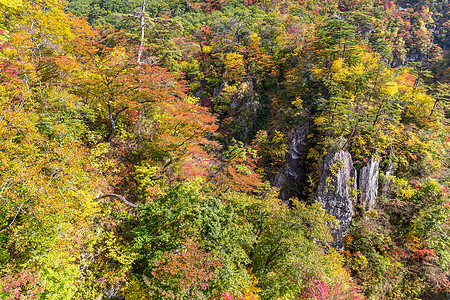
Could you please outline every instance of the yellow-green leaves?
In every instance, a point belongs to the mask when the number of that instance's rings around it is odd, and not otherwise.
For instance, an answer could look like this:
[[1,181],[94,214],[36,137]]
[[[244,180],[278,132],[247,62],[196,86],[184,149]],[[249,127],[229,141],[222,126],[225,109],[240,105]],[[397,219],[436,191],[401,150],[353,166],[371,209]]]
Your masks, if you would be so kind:
[[22,1],[20,0],[0,0],[0,5],[3,5],[10,8],[17,8],[21,6],[22,5]]
[[241,54],[232,52],[227,54],[224,60],[225,69],[226,71],[225,75],[225,79],[229,81],[238,81],[242,79],[246,74],[245,67],[245,63],[244,56]]

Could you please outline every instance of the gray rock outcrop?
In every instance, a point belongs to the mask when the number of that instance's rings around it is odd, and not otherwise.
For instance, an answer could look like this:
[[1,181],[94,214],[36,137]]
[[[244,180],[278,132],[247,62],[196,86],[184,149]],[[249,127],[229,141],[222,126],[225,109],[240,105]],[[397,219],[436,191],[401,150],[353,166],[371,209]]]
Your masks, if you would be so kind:
[[354,215],[352,194],[356,187],[356,171],[353,165],[352,157],[349,152],[342,150],[334,154],[328,154],[325,156],[323,168],[317,192],[317,201],[323,204],[324,210],[335,217],[339,223],[339,228],[333,228],[334,245],[338,250],[342,250],[344,246],[343,238],[347,235],[352,222],[352,216]]
[[359,179],[359,191],[360,189],[359,203],[364,207],[366,211],[372,210],[376,203],[376,199],[378,192],[379,169],[380,163],[380,159],[371,157],[366,166],[365,166],[360,170]]
[[293,197],[296,193],[296,187],[297,189],[296,183],[298,175],[289,168],[282,168],[275,176],[273,183],[274,186],[280,189],[279,196],[280,199],[288,205],[289,199]]
[[388,197],[390,197],[392,193],[391,185],[392,183],[392,177],[395,173],[394,167],[389,163],[386,167],[382,182],[381,187],[381,195]]

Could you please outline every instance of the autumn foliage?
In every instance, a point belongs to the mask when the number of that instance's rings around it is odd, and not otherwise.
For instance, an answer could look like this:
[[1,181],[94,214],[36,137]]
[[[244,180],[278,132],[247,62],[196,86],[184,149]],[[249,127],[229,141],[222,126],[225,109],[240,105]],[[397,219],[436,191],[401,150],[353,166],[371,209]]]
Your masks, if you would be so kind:
[[[449,149],[449,10],[445,1],[301,1],[219,0],[189,1],[0,0],[0,299],[200,299],[241,300],[280,299],[428,299],[450,293],[450,205],[448,185]],[[361,183],[353,191],[353,219],[342,253],[333,248],[333,234],[339,222],[316,202],[320,178],[326,154],[348,151],[358,172],[375,156],[379,161],[378,195],[374,209],[360,205]]]

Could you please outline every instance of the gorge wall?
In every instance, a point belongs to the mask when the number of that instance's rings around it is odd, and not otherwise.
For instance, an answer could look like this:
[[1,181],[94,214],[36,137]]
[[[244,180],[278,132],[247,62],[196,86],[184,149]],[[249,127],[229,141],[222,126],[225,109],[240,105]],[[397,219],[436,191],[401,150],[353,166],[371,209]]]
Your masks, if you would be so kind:
[[337,249],[342,250],[344,246],[343,238],[347,235],[352,222],[352,217],[354,214],[353,199],[356,195],[356,170],[353,166],[352,158],[349,152],[342,150],[334,154],[327,154],[324,160],[322,174],[320,179],[316,198],[318,202],[322,203],[325,211],[335,217],[339,223],[339,227],[336,226],[333,230],[334,244]]
[[[319,181],[315,192],[314,200],[323,204],[324,210],[336,218],[339,225],[333,229],[334,245],[338,250],[343,250],[344,246],[343,240],[348,233],[356,210],[369,211],[375,208],[379,189],[384,193],[389,190],[390,182],[383,181],[379,187],[380,167],[380,159],[375,156],[367,158],[367,164],[358,171],[354,168],[352,156],[347,150],[341,150],[334,153],[329,153],[325,155],[318,171]],[[290,198],[297,197],[301,198],[305,188],[305,181],[307,170],[305,163],[305,158],[308,148],[307,138],[309,131],[306,125],[291,131],[289,138],[289,149],[287,155],[287,164],[277,172],[273,180],[273,184],[280,189],[280,198],[288,205]]]

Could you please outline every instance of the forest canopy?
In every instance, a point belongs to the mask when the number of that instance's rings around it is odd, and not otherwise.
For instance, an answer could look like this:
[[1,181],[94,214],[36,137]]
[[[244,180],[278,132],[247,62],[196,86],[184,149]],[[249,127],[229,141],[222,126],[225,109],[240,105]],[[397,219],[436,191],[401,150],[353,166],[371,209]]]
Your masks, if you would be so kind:
[[0,299],[210,299],[227,300],[294,299],[445,299],[450,292],[450,135],[450,6],[447,0],[291,0],[69,0],[0,0]]

